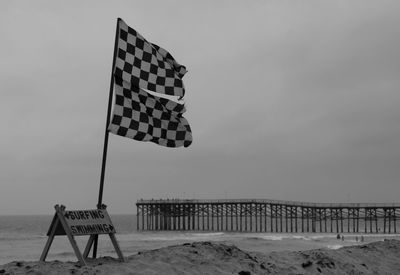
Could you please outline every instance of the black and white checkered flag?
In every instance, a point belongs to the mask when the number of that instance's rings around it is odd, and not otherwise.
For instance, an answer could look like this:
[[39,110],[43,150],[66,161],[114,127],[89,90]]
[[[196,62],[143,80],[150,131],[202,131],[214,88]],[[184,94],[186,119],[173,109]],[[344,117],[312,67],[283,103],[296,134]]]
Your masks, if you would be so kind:
[[[108,130],[115,134],[141,141],[150,141],[163,146],[172,147],[189,146],[192,142],[192,133],[188,122],[182,115],[186,111],[184,105],[168,99],[155,96],[145,91],[144,89],[165,94],[183,97],[184,90],[181,78],[186,72],[185,67],[178,64],[167,51],[156,45],[149,43],[135,31],[126,25],[123,21],[119,20],[118,54],[114,71],[114,85],[115,101],[112,118]],[[144,45],[151,45],[151,51]],[[143,53],[151,53],[150,58]],[[150,79],[158,83],[154,86]]]
[[186,72],[186,68],[178,63],[166,50],[156,45],[149,42],[133,29],[128,26],[123,20],[119,19],[118,47],[114,71],[115,76],[119,77],[123,80],[128,82],[137,87],[163,94],[183,97],[185,92],[184,86],[181,78]]

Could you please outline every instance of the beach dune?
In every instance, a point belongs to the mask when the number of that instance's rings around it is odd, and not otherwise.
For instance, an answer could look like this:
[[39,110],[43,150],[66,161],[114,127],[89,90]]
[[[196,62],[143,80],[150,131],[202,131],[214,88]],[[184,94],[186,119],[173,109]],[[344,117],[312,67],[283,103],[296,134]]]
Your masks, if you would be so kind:
[[400,240],[385,240],[362,245],[344,247],[336,250],[328,249],[320,249],[301,251],[285,251],[265,253],[244,251],[233,245],[220,242],[201,242],[187,243],[153,250],[145,251],[126,257],[126,262],[122,263],[112,257],[103,257],[96,259],[88,259],[87,266],[80,267],[78,262],[62,262],[58,261],[44,262],[13,262],[0,266],[0,274],[131,274],[400,274]]

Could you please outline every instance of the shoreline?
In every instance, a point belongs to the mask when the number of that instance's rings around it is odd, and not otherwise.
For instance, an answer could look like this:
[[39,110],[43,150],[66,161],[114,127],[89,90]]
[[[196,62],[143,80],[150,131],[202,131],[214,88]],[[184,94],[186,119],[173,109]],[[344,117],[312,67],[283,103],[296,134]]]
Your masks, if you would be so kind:
[[264,253],[240,249],[235,245],[224,242],[214,242],[206,241],[186,243],[150,250],[141,251],[133,255],[125,256],[126,262],[119,262],[116,258],[107,256],[94,259],[88,259],[87,266],[80,267],[77,261],[62,262],[57,260],[45,262],[31,261],[32,262],[16,261],[0,266],[0,274],[23,274],[27,273],[40,274],[347,274],[351,273],[358,274],[400,274],[400,241],[395,239],[386,239],[381,241],[348,246],[337,249],[318,249],[291,251],[287,250]]
[[[337,233],[308,234],[298,233],[291,234],[283,233],[254,233],[216,232],[187,232],[166,231],[162,232],[135,232],[116,235],[119,244],[124,255],[133,255],[139,252],[188,243],[207,241],[214,242],[221,242],[225,244],[234,245],[240,249],[246,251],[265,253],[284,251],[299,251],[324,248],[333,249],[350,246],[361,245],[372,242],[381,241],[385,239],[395,239],[400,240],[400,234],[370,234],[342,233],[344,240],[337,239]],[[38,261],[47,239],[47,236],[32,234],[10,234],[4,235],[4,237],[0,242],[0,265],[15,261]],[[72,248],[66,236],[57,236],[48,254],[47,260],[72,261],[77,260]],[[107,235],[100,235],[98,256],[108,256],[112,257],[116,256],[114,249]],[[85,248],[88,238],[85,236],[81,237],[76,237],[77,244],[81,251]],[[362,235],[365,242],[360,242]]]

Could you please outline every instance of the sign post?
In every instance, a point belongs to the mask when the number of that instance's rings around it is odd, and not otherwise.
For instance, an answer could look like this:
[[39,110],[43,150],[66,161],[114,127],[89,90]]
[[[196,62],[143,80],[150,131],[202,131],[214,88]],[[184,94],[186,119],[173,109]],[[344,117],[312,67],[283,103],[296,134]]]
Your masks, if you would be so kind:
[[[66,211],[64,206],[55,205],[56,212],[47,233],[48,239],[39,261],[45,261],[49,250],[55,236],[60,235],[65,235],[67,236],[78,259],[82,266],[86,265],[85,259],[87,258],[91,247],[96,238],[100,234],[108,234],[119,258],[123,262],[124,258],[117,241],[115,235],[116,232],[114,227],[104,205],[100,209],[84,210],[72,210]],[[74,236],[83,236],[85,235],[90,235],[89,239],[83,254],[80,251],[75,240]]]

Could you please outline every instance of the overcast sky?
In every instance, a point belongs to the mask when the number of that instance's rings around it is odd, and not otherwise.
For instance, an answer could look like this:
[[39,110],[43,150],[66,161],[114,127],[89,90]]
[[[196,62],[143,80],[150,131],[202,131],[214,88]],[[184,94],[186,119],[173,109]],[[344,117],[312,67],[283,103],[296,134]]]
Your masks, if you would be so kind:
[[0,1],[0,121],[2,128],[0,138],[0,214],[49,214],[54,212],[54,204],[64,204],[70,209],[93,209],[97,202],[116,20],[119,16],[148,40],[168,50],[188,71],[184,78],[186,89],[187,118],[193,130],[193,144],[188,148],[173,149],[110,135],[104,197],[110,213],[136,213],[135,200],[157,198],[259,198],[316,202],[400,202],[400,1],[281,1],[187,1],[7,1]]

